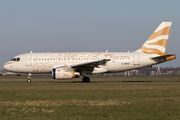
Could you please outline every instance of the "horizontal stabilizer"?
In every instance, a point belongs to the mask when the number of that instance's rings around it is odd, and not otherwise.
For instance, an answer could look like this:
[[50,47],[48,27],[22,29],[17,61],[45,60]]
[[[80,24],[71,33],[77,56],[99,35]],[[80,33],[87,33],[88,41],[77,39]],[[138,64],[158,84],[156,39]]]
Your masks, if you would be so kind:
[[156,61],[159,63],[161,62],[158,62],[158,61],[162,61],[162,59],[165,63],[165,61],[169,61],[175,59],[176,59],[176,58],[175,54],[164,54],[160,55],[161,56],[151,58],[151,59]]

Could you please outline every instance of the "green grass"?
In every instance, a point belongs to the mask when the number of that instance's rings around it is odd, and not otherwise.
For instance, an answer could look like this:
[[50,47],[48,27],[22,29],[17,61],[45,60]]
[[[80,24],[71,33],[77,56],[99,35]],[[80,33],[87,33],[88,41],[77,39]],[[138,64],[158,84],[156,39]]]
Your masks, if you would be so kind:
[[69,119],[88,120],[92,120],[96,119],[101,120],[112,120],[116,119],[127,120],[138,120],[142,119],[149,120],[175,120],[180,119],[180,84],[115,84],[57,84],[53,85],[37,84],[4,85],[0,84],[0,119],[13,119],[48,120],[50,119],[55,120],[63,119],[67,120]]

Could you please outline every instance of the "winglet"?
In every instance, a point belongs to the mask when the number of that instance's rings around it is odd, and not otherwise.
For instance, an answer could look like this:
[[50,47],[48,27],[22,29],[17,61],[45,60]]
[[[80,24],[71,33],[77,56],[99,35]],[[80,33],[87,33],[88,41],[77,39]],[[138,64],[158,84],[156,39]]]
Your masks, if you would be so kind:
[[140,49],[135,52],[143,52],[149,54],[161,54],[165,53],[167,43],[169,35],[172,22],[162,22],[153,33],[149,38],[143,45]]

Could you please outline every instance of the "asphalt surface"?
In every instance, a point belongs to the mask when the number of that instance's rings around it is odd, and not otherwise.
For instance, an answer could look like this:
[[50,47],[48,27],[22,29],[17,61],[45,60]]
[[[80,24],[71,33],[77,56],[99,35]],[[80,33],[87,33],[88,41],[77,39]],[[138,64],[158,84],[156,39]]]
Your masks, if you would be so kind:
[[82,82],[82,78],[78,78],[66,80],[55,80],[50,77],[46,76],[33,76],[32,79],[31,83],[28,83],[26,82],[27,78],[26,76],[0,76],[0,85],[5,85],[12,84],[10,85],[16,84],[16,85],[20,84],[25,85],[40,84],[44,85],[42,84],[74,84],[72,85],[79,84],[89,84],[87,85],[96,84],[180,84],[180,76],[140,76],[122,77],[123,76],[119,77],[108,76],[100,77],[91,77],[91,81],[88,83],[84,83]]
[[0,85],[9,85],[7,84],[13,85],[11,84],[17,85],[21,84],[25,85],[40,84],[180,84],[180,82],[96,82],[92,83],[94,82],[90,83],[92,82],[88,83],[68,83],[70,82],[65,83],[61,83],[57,82],[59,83],[0,83]]

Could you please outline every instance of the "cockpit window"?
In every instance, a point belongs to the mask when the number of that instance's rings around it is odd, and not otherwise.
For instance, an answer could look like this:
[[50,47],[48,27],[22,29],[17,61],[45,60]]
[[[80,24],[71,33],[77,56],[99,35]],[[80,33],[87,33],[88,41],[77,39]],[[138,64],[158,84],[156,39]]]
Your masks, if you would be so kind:
[[17,58],[17,61],[20,61],[20,58]]
[[9,61],[16,61],[16,58],[13,58]]
[[20,58],[13,58],[9,61],[20,61]]

